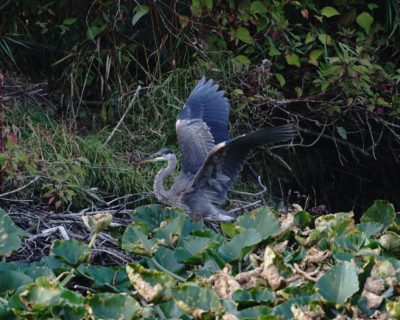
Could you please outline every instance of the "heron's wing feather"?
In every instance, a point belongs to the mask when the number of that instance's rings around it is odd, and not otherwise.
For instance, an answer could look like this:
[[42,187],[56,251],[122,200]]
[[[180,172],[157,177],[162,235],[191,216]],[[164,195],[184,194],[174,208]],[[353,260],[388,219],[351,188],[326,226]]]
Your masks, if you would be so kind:
[[206,123],[199,119],[195,119],[191,120],[178,120],[176,123],[176,130],[179,146],[182,153],[182,170],[186,173],[196,173],[203,163],[209,153],[214,146],[214,141],[212,136]]
[[230,109],[229,100],[224,95],[224,91],[220,91],[218,85],[211,80],[206,81],[205,77],[203,77],[196,86],[188,98],[184,107],[179,114],[178,119],[182,120],[199,119],[203,120],[209,128],[216,144],[230,139],[229,134],[228,127],[229,107]]
[[252,149],[260,145],[281,141],[290,140],[298,134],[293,124],[276,127],[266,128],[243,135],[226,142],[220,143],[214,147],[195,176],[190,190],[182,195],[181,201],[189,205],[194,200],[193,197],[204,196],[211,202],[215,204],[221,204],[225,202],[228,191],[239,174],[247,157]]

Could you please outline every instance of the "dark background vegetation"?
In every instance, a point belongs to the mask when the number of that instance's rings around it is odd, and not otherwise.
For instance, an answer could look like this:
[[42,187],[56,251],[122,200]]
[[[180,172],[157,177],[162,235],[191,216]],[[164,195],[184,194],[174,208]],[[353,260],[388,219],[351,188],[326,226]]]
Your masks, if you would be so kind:
[[[176,147],[174,124],[177,112],[198,79],[204,75],[215,80],[227,93],[232,103],[231,132],[235,135],[266,126],[293,121],[298,123],[302,137],[289,149],[271,149],[250,159],[269,186],[274,197],[306,204],[309,208],[324,204],[331,211],[363,210],[379,197],[400,206],[400,99],[399,95],[400,67],[400,5],[397,0],[375,1],[236,1],[197,0],[189,1],[78,1],[74,0],[46,1],[38,0],[4,1],[0,3],[0,69],[6,78],[2,89],[5,120],[1,125],[3,139],[0,156],[0,187],[4,192],[14,190],[40,176],[36,182],[12,196],[34,199],[57,209],[107,201],[109,195],[138,194],[150,190],[154,168],[138,168],[129,164],[128,157],[139,157],[167,144]],[[138,102],[120,130],[108,145],[104,142],[131,100],[139,84],[143,87]],[[245,170],[245,181],[253,183],[251,166]],[[133,201],[141,202],[140,194]]]

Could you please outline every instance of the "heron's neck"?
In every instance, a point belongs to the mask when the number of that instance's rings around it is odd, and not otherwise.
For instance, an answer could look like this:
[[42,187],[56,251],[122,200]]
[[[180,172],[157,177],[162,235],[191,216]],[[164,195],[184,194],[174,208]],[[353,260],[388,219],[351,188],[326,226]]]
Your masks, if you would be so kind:
[[157,174],[154,181],[153,189],[156,196],[159,201],[163,203],[167,203],[168,201],[168,191],[165,189],[164,184],[165,179],[172,175],[174,172],[176,168],[177,161],[176,160],[176,156],[172,154],[168,160],[168,164],[167,167],[160,170]]

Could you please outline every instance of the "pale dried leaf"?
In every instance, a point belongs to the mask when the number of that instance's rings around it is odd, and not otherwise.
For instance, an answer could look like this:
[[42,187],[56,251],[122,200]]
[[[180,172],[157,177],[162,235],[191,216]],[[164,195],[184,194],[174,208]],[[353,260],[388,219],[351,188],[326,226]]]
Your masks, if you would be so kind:
[[279,288],[286,283],[285,279],[281,276],[277,267],[275,266],[274,261],[276,257],[276,255],[274,251],[273,251],[271,247],[267,246],[265,250],[263,267],[262,268],[261,277],[265,279],[273,290],[275,290]]
[[317,247],[314,246],[308,250],[306,255],[303,261],[305,262],[303,263],[320,263],[325,260],[330,256],[330,251],[328,250],[321,250]]
[[209,282],[212,286],[212,288],[217,294],[221,299],[226,299],[231,298],[232,294],[237,290],[241,288],[240,284],[232,277],[231,272],[231,265],[226,265],[223,270],[218,271],[215,275],[213,275],[209,278]]

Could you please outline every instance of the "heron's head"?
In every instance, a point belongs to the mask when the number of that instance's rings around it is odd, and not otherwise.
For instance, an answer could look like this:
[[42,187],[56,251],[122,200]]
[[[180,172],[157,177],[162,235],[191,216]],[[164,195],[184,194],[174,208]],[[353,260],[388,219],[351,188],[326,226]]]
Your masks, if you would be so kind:
[[161,149],[155,153],[138,161],[138,163],[139,163],[158,162],[159,161],[168,161],[170,158],[175,156],[173,152],[169,149],[167,148],[163,148]]

